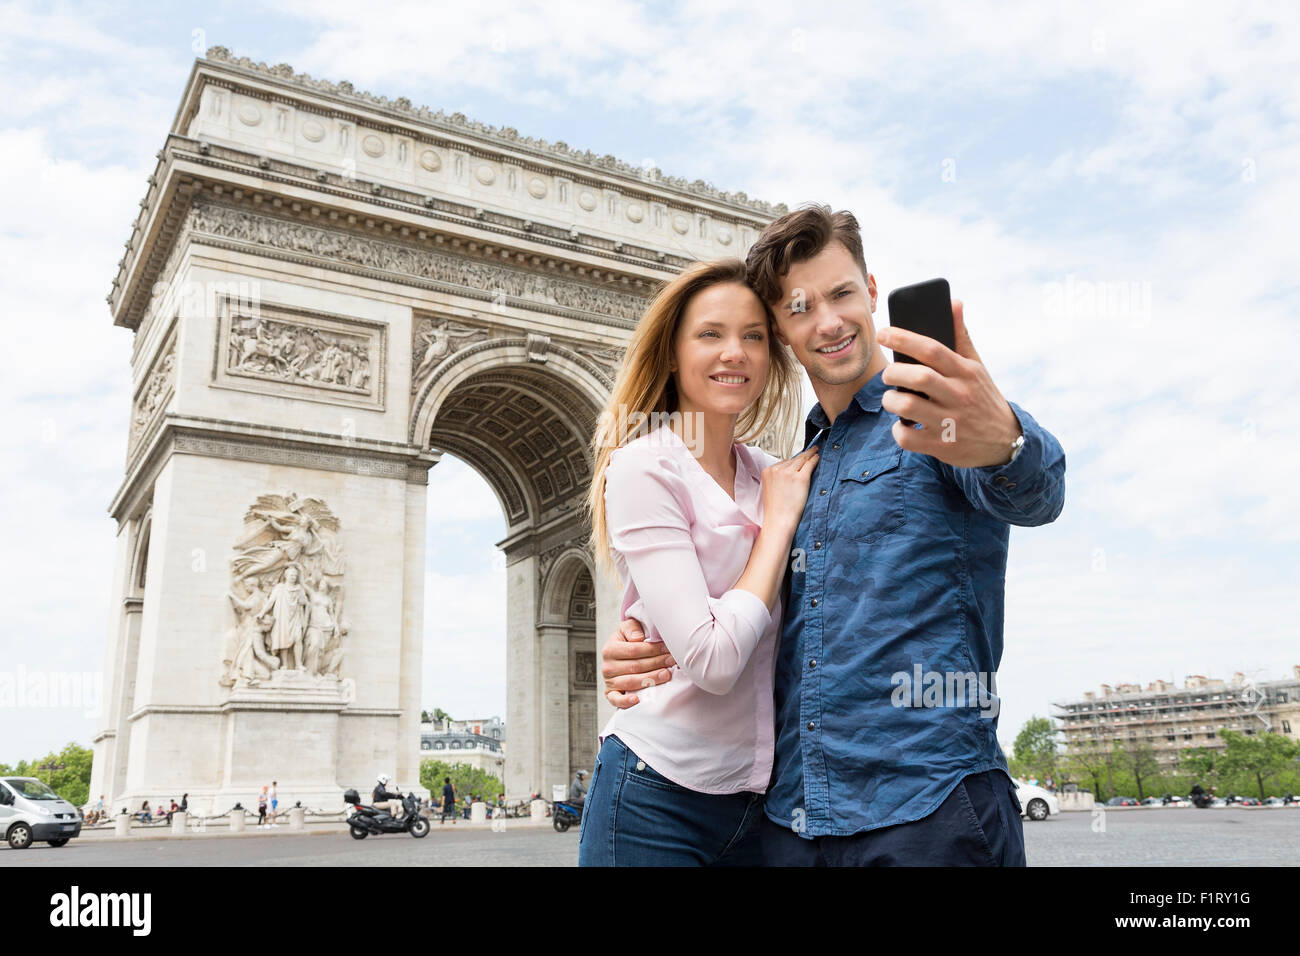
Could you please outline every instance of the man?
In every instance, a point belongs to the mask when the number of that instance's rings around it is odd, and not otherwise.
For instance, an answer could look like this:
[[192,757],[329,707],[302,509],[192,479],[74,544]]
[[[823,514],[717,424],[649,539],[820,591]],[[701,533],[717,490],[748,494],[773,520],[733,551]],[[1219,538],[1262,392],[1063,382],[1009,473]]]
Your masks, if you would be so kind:
[[[993,679],[1001,658],[1006,556],[1010,525],[1035,526],[1055,520],[1063,506],[1065,460],[1057,439],[999,393],[965,330],[962,302],[952,301],[956,350],[901,329],[876,329],[877,286],[865,263],[857,220],[849,213],[810,205],[781,217],[765,229],[746,259],[750,283],[774,311],[778,336],[804,365],[819,401],[805,422],[805,447],[818,444],[820,456],[782,590],[783,626],[775,674],[775,757],[763,825],[764,859],[769,865],[1025,865],[1020,809],[996,733],[998,703]],[[637,690],[671,679],[672,657],[643,639],[635,622],[625,621],[606,644],[603,659],[608,698],[618,707],[635,706]],[[922,364],[890,364],[879,345],[912,356]]]
[[568,796],[568,802],[578,808],[581,813],[585,803],[585,798],[588,788],[584,781],[585,775],[585,770],[579,769],[570,785]]
[[395,819],[401,816],[403,809],[402,797],[400,793],[387,790],[387,783],[391,780],[387,774],[380,774],[377,778],[377,783],[372,793],[372,805],[377,809],[385,810]]
[[445,777],[442,792],[442,813],[440,819],[440,825],[444,824],[449,814],[452,818],[453,826],[456,822],[455,809],[456,798],[455,789],[449,777]]

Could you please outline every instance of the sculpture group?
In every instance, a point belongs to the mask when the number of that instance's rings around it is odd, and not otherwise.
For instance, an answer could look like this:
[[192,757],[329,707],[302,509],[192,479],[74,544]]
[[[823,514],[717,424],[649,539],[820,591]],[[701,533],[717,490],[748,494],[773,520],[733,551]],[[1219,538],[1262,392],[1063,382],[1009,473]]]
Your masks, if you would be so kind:
[[343,655],[342,640],[349,630],[342,620],[343,584],[343,561],[337,545],[338,520],[323,502],[314,498],[301,499],[294,495],[262,495],[245,516],[245,533],[235,546],[236,555],[231,562],[232,585],[228,595],[237,621],[226,636],[221,685],[256,685],[278,673],[334,681],[339,680]]

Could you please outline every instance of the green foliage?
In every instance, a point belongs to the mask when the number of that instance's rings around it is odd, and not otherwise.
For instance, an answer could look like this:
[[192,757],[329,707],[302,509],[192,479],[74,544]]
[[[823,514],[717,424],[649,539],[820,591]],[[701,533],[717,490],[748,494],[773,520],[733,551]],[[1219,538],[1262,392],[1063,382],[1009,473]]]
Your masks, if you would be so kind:
[[450,765],[441,760],[423,759],[420,766],[420,784],[430,791],[434,803],[440,802],[445,777],[450,777],[459,802],[469,795],[477,794],[490,803],[494,802],[498,793],[503,793],[506,788],[498,778],[482,770],[463,763]]
[[[88,803],[93,750],[70,742],[57,754],[52,752],[43,757],[30,761],[23,760],[14,765],[0,764],[0,775],[35,777],[46,783],[60,796],[76,807],[82,807]],[[41,770],[42,765],[65,765],[63,770]]]
[[1295,761],[1300,753],[1300,745],[1281,735],[1273,733],[1248,735],[1222,728],[1218,734],[1225,740],[1226,748],[1218,762],[1221,773],[1239,787],[1235,792],[1248,792],[1262,799],[1269,795],[1266,791],[1266,781],[1274,786],[1280,786],[1284,774],[1289,770],[1294,774]]
[[1050,718],[1032,716],[1022,727],[1013,744],[1013,757],[1009,763],[1014,775],[1038,778],[1041,782],[1049,777],[1059,778],[1056,731]]

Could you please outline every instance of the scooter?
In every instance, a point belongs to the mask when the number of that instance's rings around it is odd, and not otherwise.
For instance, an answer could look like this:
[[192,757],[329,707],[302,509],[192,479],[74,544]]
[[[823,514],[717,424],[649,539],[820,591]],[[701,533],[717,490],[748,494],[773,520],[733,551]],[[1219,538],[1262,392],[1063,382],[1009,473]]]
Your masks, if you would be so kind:
[[419,814],[419,800],[413,792],[403,796],[403,816],[397,820],[387,812],[371,806],[361,804],[357,793],[353,788],[344,793],[344,801],[354,809],[347,819],[351,836],[359,841],[372,834],[409,832],[414,838],[422,838],[428,834],[430,829],[429,821]]
[[583,808],[564,801],[556,801],[553,806],[553,828],[558,832],[564,833],[573,825],[580,824]]

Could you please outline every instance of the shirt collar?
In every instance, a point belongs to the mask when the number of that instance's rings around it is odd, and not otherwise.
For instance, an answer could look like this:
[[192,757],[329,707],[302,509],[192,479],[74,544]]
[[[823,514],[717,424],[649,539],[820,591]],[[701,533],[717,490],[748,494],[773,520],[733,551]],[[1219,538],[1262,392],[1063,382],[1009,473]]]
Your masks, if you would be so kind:
[[[884,391],[888,388],[883,381],[883,369],[860,388],[853,400],[863,412],[880,412],[882,408],[881,401]],[[806,446],[812,442],[814,435],[831,427],[831,424],[819,401],[810,411],[806,420]]]

